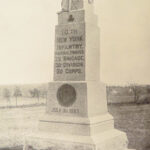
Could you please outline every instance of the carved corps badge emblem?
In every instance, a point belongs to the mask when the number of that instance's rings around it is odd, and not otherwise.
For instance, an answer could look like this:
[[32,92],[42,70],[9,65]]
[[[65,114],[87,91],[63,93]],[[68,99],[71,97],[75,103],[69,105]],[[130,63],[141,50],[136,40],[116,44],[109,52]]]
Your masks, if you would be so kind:
[[76,92],[74,87],[68,84],[65,84],[63,85],[58,89],[57,94],[57,99],[60,105],[64,107],[69,107],[73,105],[76,100]]

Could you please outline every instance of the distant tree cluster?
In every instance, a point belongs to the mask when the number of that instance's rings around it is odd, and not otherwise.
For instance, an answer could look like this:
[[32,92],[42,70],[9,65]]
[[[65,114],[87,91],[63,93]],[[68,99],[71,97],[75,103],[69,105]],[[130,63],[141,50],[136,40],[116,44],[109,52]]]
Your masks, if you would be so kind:
[[13,95],[12,95],[10,90],[6,88],[3,90],[3,96],[7,101],[7,102],[10,106],[11,101],[10,100],[12,96],[14,96],[16,100],[16,107],[17,105],[18,96],[19,97],[23,96],[22,95],[22,93],[19,87],[16,87],[13,92]]
[[109,99],[112,95],[114,97],[117,96],[115,97],[119,96],[120,98],[124,96],[131,97],[133,97],[133,102],[136,104],[149,104],[150,102],[150,85],[140,85],[132,83],[133,84],[128,84],[128,86],[108,86],[107,89],[107,94]]
[[14,96],[15,100],[16,106],[18,106],[18,101],[19,99],[17,98],[22,97],[27,97],[36,98],[38,103],[39,103],[40,99],[41,98],[46,99],[47,102],[47,88],[43,87],[45,88],[41,87],[43,88],[28,88],[24,90],[25,89],[20,90],[22,89],[18,86],[17,86],[13,88],[12,89],[8,87],[8,88],[1,89],[3,98],[6,100],[8,105],[11,105],[11,98],[13,98]]
[[136,103],[139,99],[140,93],[141,92],[139,86],[135,84],[130,84],[130,89],[133,94],[134,98],[134,102]]
[[29,91],[32,98],[37,98],[39,104],[40,93],[40,90],[35,88],[34,89]]
[[19,87],[16,87],[14,91],[14,94],[13,95],[16,99],[16,105],[17,107],[17,103],[18,97],[22,97],[22,93]]
[[29,91],[32,98],[37,98],[38,102],[39,102],[40,97],[43,98],[47,99],[47,90],[44,89],[42,90],[35,88],[34,89]]
[[134,99],[134,103],[139,104],[149,104],[150,102],[150,86],[142,86],[135,84],[130,84],[130,86],[129,86],[131,90],[133,93]]
[[10,91],[6,88],[3,90],[3,95],[5,99],[6,99],[8,104],[10,105],[10,99],[11,95]]

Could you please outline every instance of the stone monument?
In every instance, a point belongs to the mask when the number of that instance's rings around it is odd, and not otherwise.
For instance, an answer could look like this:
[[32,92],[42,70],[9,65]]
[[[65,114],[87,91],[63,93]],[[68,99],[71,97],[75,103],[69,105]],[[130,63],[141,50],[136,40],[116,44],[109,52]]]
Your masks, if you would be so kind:
[[45,115],[39,120],[39,132],[33,135],[26,137],[24,150],[100,150],[123,150],[127,149],[127,138],[125,133],[114,129],[114,121],[112,116],[108,113],[106,95],[106,87],[100,80],[100,63],[99,59],[100,53],[100,31],[98,26],[97,17],[93,12],[93,0],[62,0],[62,9],[58,14],[58,24],[55,29],[55,44],[54,75],[54,81],[49,83],[48,98]]

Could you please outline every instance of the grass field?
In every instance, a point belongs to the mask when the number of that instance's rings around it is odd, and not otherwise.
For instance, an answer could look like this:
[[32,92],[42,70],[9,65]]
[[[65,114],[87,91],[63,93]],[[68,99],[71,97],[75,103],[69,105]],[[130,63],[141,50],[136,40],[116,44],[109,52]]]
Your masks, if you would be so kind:
[[13,147],[20,146],[23,144],[23,140],[25,136],[31,134],[31,133],[36,131],[38,126],[38,122],[39,118],[43,115],[45,111],[45,107],[44,106],[41,106],[37,107],[22,108],[6,109],[1,109],[0,112],[0,148],[9,147]]
[[[4,109],[0,109],[0,150],[21,150],[20,147],[13,149],[8,149],[10,146],[10,148],[23,145],[23,141],[25,136],[37,131],[38,127],[38,121],[42,116],[45,112],[45,106],[40,106],[36,107],[16,108],[10,109],[8,108]],[[150,105],[135,105],[131,104],[133,105],[109,105],[108,108],[109,111],[113,116],[115,120],[115,128],[116,128],[125,132],[126,132],[129,140],[129,148],[139,150],[149,150],[150,146]],[[7,149],[3,149],[6,148],[7,146]]]
[[138,105],[134,104],[130,105],[131,104],[125,105],[121,105],[117,104],[119,105],[109,105],[108,108],[109,112],[111,113],[114,118],[115,122],[115,128],[122,131],[126,133],[129,141],[129,145],[128,145],[130,149],[143,150],[150,150],[150,104],[142,105]]

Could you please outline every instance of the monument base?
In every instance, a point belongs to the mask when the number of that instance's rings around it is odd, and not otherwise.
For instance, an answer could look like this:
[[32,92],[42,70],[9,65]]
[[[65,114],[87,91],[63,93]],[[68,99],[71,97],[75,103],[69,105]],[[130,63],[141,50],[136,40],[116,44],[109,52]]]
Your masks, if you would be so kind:
[[[107,112],[106,93],[106,89],[103,83],[96,82],[81,82],[83,83],[75,82],[53,82],[49,84],[49,100],[47,104],[46,113],[39,121],[39,131],[33,135],[30,135],[26,137],[24,145],[24,150],[126,150],[128,146],[128,142],[126,134],[118,130],[114,129],[114,120],[112,116]],[[60,105],[57,99],[57,91],[59,91],[60,87],[65,85],[69,86],[68,85],[73,87],[77,93],[78,99],[72,106],[68,107],[64,107]]]
[[37,133],[33,135],[28,136],[25,140],[24,149],[22,150],[127,150],[128,141],[127,138],[126,134],[122,132],[115,129],[111,129],[101,133],[95,136],[80,136],[68,135],[42,132]]

